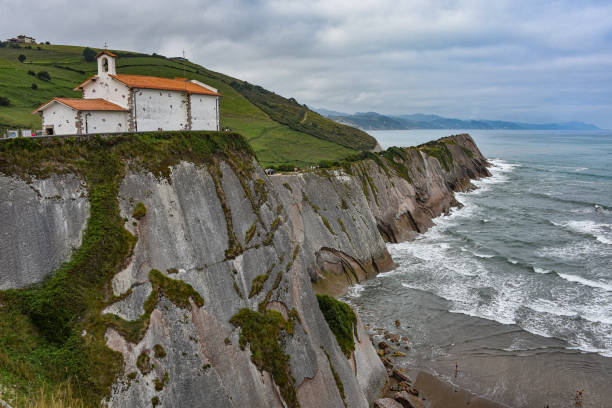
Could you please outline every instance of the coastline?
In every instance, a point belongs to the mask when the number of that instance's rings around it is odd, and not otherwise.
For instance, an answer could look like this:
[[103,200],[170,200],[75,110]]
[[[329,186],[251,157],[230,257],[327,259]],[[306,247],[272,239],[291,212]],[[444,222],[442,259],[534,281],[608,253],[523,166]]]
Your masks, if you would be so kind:
[[[501,131],[491,135],[481,134],[477,144],[490,157],[499,158],[508,168],[504,175],[473,183],[485,187],[457,198],[467,206],[435,223],[441,225],[423,235],[419,234],[414,245],[410,243],[389,246],[392,257],[400,266],[394,271],[380,275],[376,281],[355,288],[346,298],[364,298],[350,301],[366,321],[393,331],[393,319],[400,318],[413,328],[401,331],[402,336],[414,337],[414,345],[406,358],[397,361],[416,380],[420,370],[435,374],[436,379],[455,389],[463,389],[513,407],[555,407],[574,406],[576,390],[583,390],[584,406],[608,406],[612,393],[608,386],[612,373],[612,360],[609,356],[609,338],[604,337],[609,319],[605,309],[590,309],[592,300],[609,298],[609,275],[599,275],[576,269],[575,262],[565,268],[561,263],[584,251],[597,256],[588,266],[601,265],[610,253],[609,240],[605,227],[609,224],[610,196],[580,187],[605,183],[610,174],[596,157],[585,163],[584,157],[592,157],[592,150],[576,146],[592,139],[604,149],[610,144],[589,135],[526,134],[514,140]],[[539,211],[521,211],[519,221],[505,211],[517,195],[529,201],[523,206]],[[510,240],[489,245],[486,241],[496,239],[492,229],[514,223],[505,233],[513,233],[521,228],[527,233],[502,237]],[[439,135],[434,133],[407,133],[404,137],[433,138]],[[559,153],[549,153],[546,146],[551,143],[559,144]],[[414,307],[393,307],[393,302],[419,304]],[[525,249],[521,245],[531,239],[542,242]],[[516,244],[507,251],[500,251],[499,246],[507,242]],[[556,248],[564,249],[575,240],[581,240],[569,250],[551,252]],[[461,370],[456,379],[453,372],[457,361]],[[546,288],[552,288],[558,297],[550,298]],[[556,261],[545,257],[551,253],[560,254]],[[531,282],[529,294],[520,290]],[[379,312],[362,305],[372,303]],[[440,275],[432,279],[424,279],[427,274]],[[543,234],[548,234],[551,239],[542,241]],[[596,229],[576,229],[585,225]],[[541,229],[534,221],[544,224]]]

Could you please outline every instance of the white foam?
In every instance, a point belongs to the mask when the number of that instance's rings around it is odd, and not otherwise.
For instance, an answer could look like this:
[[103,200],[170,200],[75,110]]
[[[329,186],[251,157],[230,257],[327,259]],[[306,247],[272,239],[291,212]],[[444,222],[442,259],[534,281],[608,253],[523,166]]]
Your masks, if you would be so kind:
[[492,258],[496,255],[492,254],[483,254],[475,252],[473,252],[471,253],[477,257],[487,259]]
[[604,283],[604,282],[587,279],[582,277],[569,274],[557,273],[560,277],[568,281],[572,282],[579,283],[586,286],[603,289],[607,291],[612,291],[612,284]]
[[365,286],[361,284],[355,284],[351,286],[350,286],[345,296],[353,298],[357,298],[361,296],[362,292],[365,290]]
[[553,271],[549,270],[546,269],[533,266],[532,267],[533,271],[539,274],[548,274],[552,272]]
[[534,311],[539,313],[552,314],[556,316],[567,317],[574,317],[578,315],[576,312],[562,308],[554,302],[544,299],[539,298],[526,305],[526,307]]
[[612,350],[603,349],[590,346],[591,345],[581,343],[580,345],[576,346],[567,347],[567,349],[580,351],[584,353],[596,353],[601,355],[605,357],[612,357]]
[[499,316],[493,317],[487,314],[482,313],[478,310],[468,310],[456,309],[452,309],[448,312],[454,313],[468,315],[468,316],[481,318],[498,322],[498,323],[510,325],[511,324],[516,324],[515,320],[511,318],[504,318],[503,316]]
[[584,220],[580,221],[571,221],[561,224],[554,224],[556,225],[560,225],[568,228],[576,232],[584,234],[593,236],[600,242],[605,244],[612,245],[612,224],[598,223],[588,220]]

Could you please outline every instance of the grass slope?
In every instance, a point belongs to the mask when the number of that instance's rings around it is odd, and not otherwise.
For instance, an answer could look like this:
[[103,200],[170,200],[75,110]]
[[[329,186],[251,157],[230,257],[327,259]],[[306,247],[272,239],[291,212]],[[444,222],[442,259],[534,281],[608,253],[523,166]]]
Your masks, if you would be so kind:
[[[119,73],[148,75],[163,77],[186,77],[199,80],[219,89],[223,96],[221,100],[221,125],[240,133],[250,142],[263,166],[286,164],[303,166],[315,164],[322,160],[338,160],[355,153],[359,149],[371,149],[375,142],[366,134],[353,128],[343,127],[308,110],[307,122],[300,124],[295,118],[303,119],[305,108],[299,104],[299,111],[291,108],[292,103],[282,101],[290,101],[264,90],[262,98],[239,86],[235,89],[230,84],[244,84],[234,78],[205,69],[197,64],[130,52],[112,51],[118,54],[117,69]],[[98,72],[96,62],[86,62],[82,56],[83,47],[40,44],[18,49],[7,46],[0,48],[0,97],[8,97],[12,105],[0,108],[0,129],[10,127],[41,128],[40,117],[31,114],[32,110],[53,97],[81,97],[80,93],[72,90],[78,83]],[[29,70],[36,74],[42,71],[49,72],[51,81],[44,81],[28,73]],[[270,98],[272,94],[276,103],[274,110],[266,105],[266,99]],[[17,60],[20,54],[27,56],[23,64]],[[32,84],[36,84],[37,90],[32,89]]]

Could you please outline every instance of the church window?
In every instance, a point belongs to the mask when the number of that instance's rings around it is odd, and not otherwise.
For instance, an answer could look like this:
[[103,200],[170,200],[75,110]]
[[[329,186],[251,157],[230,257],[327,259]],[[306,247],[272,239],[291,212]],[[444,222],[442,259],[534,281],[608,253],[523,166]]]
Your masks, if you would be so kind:
[[105,58],[103,58],[102,63],[103,72],[108,72],[109,69],[108,64],[108,60],[105,56]]
[[170,105],[170,109],[174,108],[173,107],[173,105]]
[[94,89],[93,88],[92,93],[95,93],[97,91]]

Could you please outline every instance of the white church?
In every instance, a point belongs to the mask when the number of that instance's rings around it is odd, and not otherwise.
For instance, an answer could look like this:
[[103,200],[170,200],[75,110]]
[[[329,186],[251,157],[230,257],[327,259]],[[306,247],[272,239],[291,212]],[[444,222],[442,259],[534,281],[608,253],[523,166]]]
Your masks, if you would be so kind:
[[196,80],[181,78],[171,79],[137,75],[116,74],[116,55],[106,50],[97,54],[98,73],[77,86],[75,90],[82,92],[83,98],[55,98],[39,107],[33,113],[41,115],[43,135],[62,135],[169,130],[219,130],[219,94],[216,89]]

